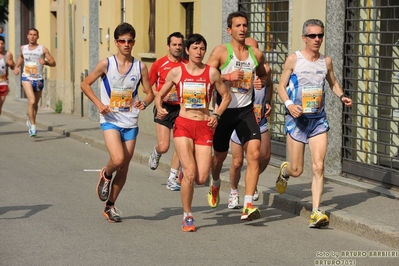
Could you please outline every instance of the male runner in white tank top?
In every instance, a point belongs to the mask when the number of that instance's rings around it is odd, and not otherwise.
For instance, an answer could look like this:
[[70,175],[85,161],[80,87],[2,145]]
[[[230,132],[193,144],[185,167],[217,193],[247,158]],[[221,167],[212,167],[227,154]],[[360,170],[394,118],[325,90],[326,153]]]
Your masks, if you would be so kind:
[[287,182],[290,176],[297,177],[301,175],[303,171],[305,145],[309,143],[309,148],[312,159],[313,178],[312,183],[312,202],[313,208],[309,224],[310,228],[320,228],[329,224],[329,218],[319,210],[324,184],[324,161],[327,149],[327,132],[329,128],[325,110],[325,80],[327,80],[331,89],[347,107],[351,106],[352,100],[345,95],[335,76],[331,58],[319,52],[324,36],[324,25],[319,19],[310,19],[303,24],[302,39],[305,44],[305,48],[290,55],[286,60],[278,88],[278,93],[286,108],[286,118],[285,129],[287,137],[287,145],[289,157],[289,162],[283,162],[280,168],[280,172],[276,182],[276,189],[281,194],[285,192],[287,187]]
[[248,165],[245,176],[245,189],[244,206],[241,217],[242,220],[248,220],[260,218],[260,210],[252,205],[253,197],[257,184],[259,176],[259,170],[260,130],[253,112],[253,89],[261,89],[266,82],[267,75],[264,66],[264,59],[262,51],[256,48],[252,48],[246,45],[245,41],[248,29],[248,22],[246,14],[242,12],[232,12],[227,19],[227,31],[231,36],[231,42],[217,46],[212,52],[208,60],[207,64],[221,70],[222,78],[230,92],[232,99],[227,109],[223,114],[214,135],[214,140],[213,144],[214,152],[212,166],[212,183],[208,195],[208,204],[214,208],[218,206],[220,185],[220,173],[228,152],[230,139],[233,130],[237,130],[236,131],[241,143],[243,143]]
[[[267,117],[269,117],[272,110],[271,101],[273,92],[272,71],[268,65],[264,64],[267,75],[267,81],[265,85],[262,89],[258,89],[254,91],[254,112],[260,129],[261,137],[261,141],[259,157],[259,175],[265,171],[269,163],[271,155],[271,139],[269,131]],[[231,187],[229,199],[228,208],[232,209],[236,209],[240,208],[239,199],[238,182],[239,184],[244,158],[244,148],[235,131],[234,131],[231,137],[231,149],[232,163],[229,170],[230,184]],[[258,43],[254,38],[247,37],[244,42],[252,47],[258,48]],[[259,198],[259,194],[258,189],[256,189],[253,197],[253,201],[257,201]]]
[[39,33],[37,29],[31,28],[28,32],[27,38],[29,43],[20,47],[20,54],[14,69],[14,74],[17,75],[21,72],[19,68],[24,63],[24,68],[22,74],[22,84],[25,94],[28,99],[27,115],[28,115],[27,125],[29,128],[29,134],[31,137],[35,137],[37,133],[36,126],[36,117],[38,109],[38,103],[42,95],[42,91],[44,87],[43,72],[43,67],[46,65],[51,67],[55,67],[56,63],[53,57],[45,46],[37,44],[37,41],[39,37]]
[[[137,137],[139,131],[138,124],[139,112],[147,107],[153,101],[154,95],[148,77],[148,70],[145,64],[133,57],[131,53],[135,42],[135,38],[136,34],[133,26],[127,23],[122,23],[116,27],[114,34],[114,43],[118,50],[117,54],[101,60],[94,69],[81,84],[81,89],[86,95],[96,106],[100,113],[100,124],[103,131],[104,139],[110,157],[105,167],[101,169],[98,182],[96,188],[96,193],[100,200],[105,202],[105,206],[103,214],[109,222],[121,222],[120,212],[114,206],[117,199],[126,181],[130,162],[133,155]],[[101,77],[100,100],[96,95],[91,87],[92,84]],[[146,96],[144,100],[139,100],[138,95],[138,88],[141,83],[143,90]]]

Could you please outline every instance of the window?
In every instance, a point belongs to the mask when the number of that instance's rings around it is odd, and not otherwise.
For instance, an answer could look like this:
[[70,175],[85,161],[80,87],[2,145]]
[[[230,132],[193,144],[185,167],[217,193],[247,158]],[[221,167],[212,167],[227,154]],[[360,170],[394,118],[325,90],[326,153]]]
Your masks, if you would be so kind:
[[[265,56],[265,63],[271,67],[272,71],[272,79],[274,84],[278,84],[281,72],[288,53],[288,38],[289,16],[289,0],[239,0],[239,10],[245,12],[248,18],[248,35],[258,41],[259,45],[259,49],[263,51]],[[272,98],[273,110],[269,120],[269,131],[273,142],[272,149],[272,154],[284,157],[286,152],[284,127],[285,115],[285,107],[277,95],[277,91],[275,91]]]
[[150,14],[149,31],[148,30],[149,38],[149,51],[150,53],[154,53],[155,51],[155,21],[156,9],[156,5],[155,0],[150,0]]
[[193,28],[194,10],[194,4],[193,2],[190,2],[186,3],[182,3],[183,8],[184,6],[185,12],[185,34],[184,34],[186,38],[192,34],[193,34]]

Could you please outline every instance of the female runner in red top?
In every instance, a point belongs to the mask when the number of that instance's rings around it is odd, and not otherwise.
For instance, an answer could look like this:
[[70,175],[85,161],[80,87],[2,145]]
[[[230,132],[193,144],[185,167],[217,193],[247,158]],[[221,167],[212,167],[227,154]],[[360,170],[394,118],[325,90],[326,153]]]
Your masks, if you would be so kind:
[[[194,220],[191,212],[191,208],[194,190],[194,182],[199,185],[204,184],[208,178],[211,165],[213,134],[221,114],[225,111],[231,100],[230,93],[223,82],[219,72],[216,68],[208,66],[202,62],[206,51],[207,44],[205,38],[199,34],[193,34],[186,41],[186,51],[189,57],[189,61],[185,66],[177,67],[171,70],[168,75],[164,85],[155,98],[156,109],[158,110],[157,115],[161,119],[167,115],[167,110],[162,107],[162,100],[175,85],[181,108],[178,117],[176,120],[173,134],[175,147],[184,173],[184,177],[181,184],[181,197],[183,208],[183,231],[190,232],[195,232]],[[222,97],[222,101],[218,108],[217,113],[210,114],[209,107],[211,101],[213,85]]]

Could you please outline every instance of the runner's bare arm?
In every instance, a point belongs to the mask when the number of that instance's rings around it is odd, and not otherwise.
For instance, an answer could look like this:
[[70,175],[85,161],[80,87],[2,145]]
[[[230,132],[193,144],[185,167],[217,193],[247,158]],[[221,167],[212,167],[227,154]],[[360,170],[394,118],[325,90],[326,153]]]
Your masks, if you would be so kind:
[[211,82],[216,85],[215,86],[217,91],[220,95],[222,98],[222,100],[217,110],[217,114],[221,115],[227,108],[231,101],[231,95],[228,89],[224,83],[219,72],[216,68],[211,67],[210,72]]
[[95,81],[103,75],[105,75],[108,64],[108,60],[105,58],[98,62],[98,63],[92,72],[85,78],[81,84],[81,89],[84,93],[96,106],[100,112],[100,113],[105,114],[111,111],[108,105],[106,107],[96,95],[92,89],[91,86]]
[[162,87],[160,91],[155,95],[155,98],[154,103],[157,109],[157,118],[162,119],[169,113],[165,110],[167,109],[162,108],[162,102],[164,97],[169,93],[173,86],[175,86],[178,82],[180,78],[181,74],[181,67],[176,67],[169,71],[165,83]]
[[335,76],[333,68],[333,64],[331,58],[327,56],[325,58],[328,72],[326,78],[331,88],[335,95],[339,97],[342,102],[348,107],[352,105],[352,101],[349,97],[345,96],[344,92],[342,88],[338,82]]
[[296,63],[296,56],[295,54],[291,54],[287,59],[284,65],[282,73],[280,77],[280,81],[278,87],[278,94],[284,104],[289,99],[288,95],[286,91],[286,87],[289,81],[290,76],[292,73],[294,69],[294,67]]
[[220,59],[222,57],[220,57],[222,50],[220,45],[218,46],[216,46],[212,51],[206,63],[208,65],[217,69],[219,68],[221,64]]
[[212,84],[214,84],[217,91],[219,93],[222,98],[222,100],[219,106],[214,111],[214,115],[210,116],[208,120],[208,126],[215,129],[219,122],[220,117],[227,108],[231,101],[231,95],[228,89],[223,81],[219,72],[216,68],[211,67],[210,70],[210,79]]
[[53,57],[50,53],[48,49],[45,47],[43,47],[43,50],[44,56],[46,60],[44,60],[44,65],[46,65],[51,67],[55,67],[56,65],[55,59]]
[[6,63],[8,67],[12,70],[14,70],[15,66],[15,62],[14,62],[12,53],[11,52],[7,52],[5,56],[6,58]]
[[[210,55],[206,64],[217,69],[219,69],[223,64],[227,57],[227,50],[225,45],[219,45],[213,49]],[[221,74],[222,80],[225,81],[232,81],[231,76],[232,75],[228,73],[226,74]]]
[[298,105],[295,105],[289,98],[286,89],[286,87],[289,81],[290,76],[292,73],[296,64],[297,58],[296,54],[291,54],[287,59],[284,65],[284,67],[281,75],[280,80],[278,87],[278,94],[282,101],[285,105],[291,115],[296,118],[302,115],[302,107]]

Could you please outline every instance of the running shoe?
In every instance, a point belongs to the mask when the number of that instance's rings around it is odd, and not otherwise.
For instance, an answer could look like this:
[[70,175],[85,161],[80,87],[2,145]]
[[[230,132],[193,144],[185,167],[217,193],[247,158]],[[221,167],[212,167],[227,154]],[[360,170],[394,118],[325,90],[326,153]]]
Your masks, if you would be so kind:
[[196,227],[194,225],[194,221],[193,216],[187,216],[183,221],[182,230],[186,232],[196,232]]
[[106,167],[103,167],[100,171],[98,183],[96,187],[96,192],[98,196],[101,201],[107,201],[109,196],[111,180],[105,178],[105,171]]
[[282,172],[283,174],[283,170],[287,165],[288,164],[287,162],[283,162],[280,167],[280,171],[276,182],[276,189],[279,194],[284,194],[287,188],[287,184],[288,178],[284,178]]
[[218,206],[219,202],[220,199],[219,194],[220,187],[217,188],[213,187],[212,182],[211,183],[208,194],[207,199],[208,197],[208,203],[210,207],[215,208]]
[[30,130],[29,131],[30,137],[36,137],[37,135],[37,131],[36,126],[31,126]]
[[110,222],[122,222],[122,220],[120,216],[122,214],[118,209],[113,206],[106,206],[104,210],[103,209],[103,214],[107,219]]
[[259,193],[257,189],[256,189],[254,194],[253,197],[253,201],[258,201],[259,197]]
[[253,220],[258,219],[261,217],[261,213],[260,213],[259,209],[253,206],[252,203],[247,203],[247,205],[243,208],[241,218],[241,220]]
[[229,200],[228,208],[231,209],[238,209],[240,208],[239,201],[239,194],[237,193],[230,193]]
[[157,154],[156,149],[155,151],[155,147],[150,157],[148,162],[148,166],[149,166],[151,170],[156,170],[159,164],[159,161],[162,155],[163,154]]
[[28,132],[29,132],[29,136],[31,137],[35,137],[37,134],[36,126],[32,126],[29,120],[28,119],[26,123],[29,129]]
[[329,224],[329,220],[328,216],[323,213],[319,210],[314,210],[311,216],[310,215],[309,226],[311,228],[316,228],[327,227]]
[[180,186],[178,182],[178,178],[177,177],[175,178],[169,178],[167,181],[167,183],[166,188],[172,191],[180,191]]

